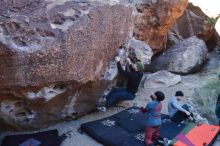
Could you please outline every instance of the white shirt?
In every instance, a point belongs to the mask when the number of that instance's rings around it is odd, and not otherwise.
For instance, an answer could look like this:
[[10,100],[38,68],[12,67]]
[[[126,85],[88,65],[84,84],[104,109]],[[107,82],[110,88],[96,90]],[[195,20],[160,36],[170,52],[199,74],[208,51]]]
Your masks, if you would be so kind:
[[168,112],[170,116],[170,117],[174,117],[173,116],[177,111],[181,111],[185,113],[189,112],[183,108],[182,107],[176,97],[171,98],[168,102]]

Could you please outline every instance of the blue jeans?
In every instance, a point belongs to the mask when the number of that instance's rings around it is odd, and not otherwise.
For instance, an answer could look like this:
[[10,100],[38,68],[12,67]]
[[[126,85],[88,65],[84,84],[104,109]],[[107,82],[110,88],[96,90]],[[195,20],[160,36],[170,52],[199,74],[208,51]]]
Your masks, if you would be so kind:
[[[181,122],[187,119],[189,117],[183,112],[178,110],[173,116],[172,118],[171,116],[171,120],[175,122]],[[189,108],[187,104],[185,104],[181,107],[183,108],[188,111],[189,111]]]
[[105,104],[106,104],[106,107],[110,107],[120,101],[127,100],[132,100],[136,97],[135,96],[134,94],[129,92],[126,88],[120,88],[122,87],[116,88],[115,87],[113,88],[112,89],[106,97],[107,100]]

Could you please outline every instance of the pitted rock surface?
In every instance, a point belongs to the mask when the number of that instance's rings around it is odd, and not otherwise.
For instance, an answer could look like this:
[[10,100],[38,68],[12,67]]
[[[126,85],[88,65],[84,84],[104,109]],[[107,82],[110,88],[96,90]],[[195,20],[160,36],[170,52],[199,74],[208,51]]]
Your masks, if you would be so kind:
[[97,99],[108,85],[111,81],[104,81],[103,76],[110,62],[114,57],[115,53],[120,45],[128,41],[132,25],[132,11],[131,7],[119,4],[116,2],[112,3],[97,1],[79,1],[63,0],[59,1],[51,0],[5,0],[0,2],[1,7],[0,16],[0,83],[1,105],[0,115],[5,122],[19,129],[25,129],[45,127],[59,120],[67,118],[76,118],[94,109]]
[[[113,6],[97,3],[82,3],[71,1],[64,1],[58,2],[34,0],[36,1],[3,1],[1,5],[5,6],[4,11],[1,11],[0,17],[2,20],[0,26],[0,45],[1,43],[0,52],[1,59],[0,64],[1,69],[0,76],[0,87],[19,86],[27,87],[28,86],[38,86],[44,84],[48,84],[61,81],[68,81],[73,80],[81,83],[85,83],[95,78],[99,78],[100,74],[113,56],[117,48],[122,42],[126,41],[131,23],[131,8],[120,5],[113,5]],[[99,59],[95,58],[99,55]],[[15,74],[8,74],[11,72]]]

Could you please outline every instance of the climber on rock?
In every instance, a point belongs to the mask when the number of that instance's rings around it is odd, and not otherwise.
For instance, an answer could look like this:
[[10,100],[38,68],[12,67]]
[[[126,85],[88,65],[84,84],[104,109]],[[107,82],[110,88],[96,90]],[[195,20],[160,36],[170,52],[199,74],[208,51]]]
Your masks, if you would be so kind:
[[121,59],[118,55],[117,57],[116,55],[115,60],[117,63],[117,65],[118,73],[122,75],[127,79],[127,83],[126,87],[113,87],[106,97],[101,98],[97,104],[97,106],[98,110],[102,111],[106,111],[106,107],[110,107],[119,102],[119,101],[128,100],[132,100],[135,98],[135,94],[138,90],[139,85],[141,81],[143,75],[144,65],[140,62],[138,62],[132,63],[129,58],[126,59],[128,64],[129,64],[130,71],[123,70],[120,61]]

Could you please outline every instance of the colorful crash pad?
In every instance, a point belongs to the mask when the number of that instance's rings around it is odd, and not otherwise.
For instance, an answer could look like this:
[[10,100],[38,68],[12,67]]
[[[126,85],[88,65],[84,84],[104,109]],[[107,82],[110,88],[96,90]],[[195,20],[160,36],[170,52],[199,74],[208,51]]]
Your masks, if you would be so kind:
[[[172,145],[177,146],[207,146],[212,144],[220,129],[219,126],[207,125],[208,124],[203,124],[201,125],[197,125],[190,130],[186,133],[185,134],[181,133],[180,132],[177,136],[178,141]],[[190,145],[189,143],[190,141]]]

